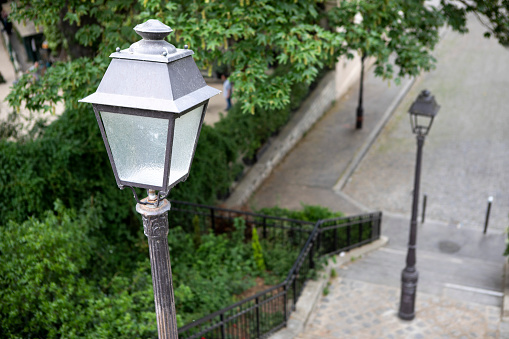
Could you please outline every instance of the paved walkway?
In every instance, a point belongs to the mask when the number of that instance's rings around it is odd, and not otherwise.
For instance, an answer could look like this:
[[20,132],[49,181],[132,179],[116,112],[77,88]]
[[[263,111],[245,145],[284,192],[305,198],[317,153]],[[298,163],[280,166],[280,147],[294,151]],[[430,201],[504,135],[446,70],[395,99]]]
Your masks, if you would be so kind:
[[308,339],[357,338],[361,339],[396,338],[406,339],[451,338],[507,338],[509,334],[500,319],[503,290],[503,260],[499,254],[505,249],[503,234],[494,232],[486,236],[474,229],[466,229],[438,222],[426,222],[419,226],[419,243],[417,257],[419,277],[415,310],[417,315],[413,321],[402,321],[397,316],[401,288],[400,275],[405,263],[408,222],[407,218],[385,214],[383,225],[384,233],[390,240],[388,245],[339,268],[337,277],[330,280],[329,294],[320,298],[308,321],[305,331],[299,335],[297,339]]
[[509,135],[509,51],[493,40],[483,38],[484,29],[473,18],[470,25],[470,34],[463,36],[451,32],[446,35],[436,50],[437,65],[436,70],[421,77],[406,97],[343,191],[347,195],[371,208],[405,214],[410,214],[416,147],[416,142],[410,131],[407,109],[422,89],[429,89],[435,96],[441,108],[424,145],[421,192],[428,193],[427,218],[439,220],[454,224],[482,229],[485,218],[488,196],[494,196],[489,227],[504,230],[509,224]]
[[293,209],[300,209],[301,203],[310,204],[317,204],[350,214],[360,213],[363,209],[339,192],[335,192],[334,188],[338,180],[348,169],[352,161],[360,150],[368,143],[373,136],[373,132],[390,112],[390,108],[399,101],[400,94],[411,83],[410,79],[403,79],[401,85],[389,84],[374,76],[372,69],[366,73],[364,88],[364,118],[363,129],[355,130],[356,111],[358,100],[358,84],[354,85],[314,126],[281,163],[252,197],[248,204],[254,209],[278,205],[282,207]]
[[[451,300],[431,295],[420,293],[416,305],[418,312],[416,318],[410,322],[400,320],[397,316],[400,289],[394,287],[341,278],[337,278],[330,288],[330,294],[326,297],[322,298],[304,333],[296,338],[301,339],[323,339],[340,338],[357,339],[380,338],[424,339],[447,338],[499,338],[499,308]],[[377,294],[377,298],[372,297]]]
[[[277,205],[288,208],[299,208],[301,203],[322,205],[351,214],[379,209],[384,211],[383,233],[390,238],[389,245],[339,269],[338,277],[331,279],[330,294],[320,299],[299,338],[509,338],[508,326],[500,319],[503,291],[503,273],[507,218],[509,211],[509,158],[507,154],[509,139],[505,131],[509,130],[509,115],[504,111],[509,105],[509,53],[495,41],[483,39],[483,30],[476,21],[470,23],[471,34],[463,36],[448,31],[436,51],[438,62],[436,70],[418,78],[364,158],[356,156],[370,141],[375,126],[380,126],[385,114],[405,86],[388,86],[369,72],[365,83],[365,129],[357,132],[353,128],[357,94],[356,86],[323,117],[276,169],[249,201],[253,208]],[[425,143],[422,191],[429,193],[426,223],[419,226],[417,264],[420,275],[417,295],[416,318],[408,323],[397,318],[401,270],[405,267],[406,245],[408,237],[416,147],[406,112],[411,103],[425,87],[434,94],[442,108]],[[495,198],[488,235],[483,235],[482,228],[487,198],[490,194]],[[364,159],[356,166],[352,159]],[[347,171],[356,168],[351,177]]]

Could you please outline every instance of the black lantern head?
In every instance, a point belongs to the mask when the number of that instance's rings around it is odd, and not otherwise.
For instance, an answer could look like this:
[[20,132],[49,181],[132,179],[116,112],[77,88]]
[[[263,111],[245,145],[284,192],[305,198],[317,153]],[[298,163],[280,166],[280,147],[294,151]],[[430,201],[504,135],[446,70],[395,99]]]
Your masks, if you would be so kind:
[[431,127],[434,118],[437,114],[440,108],[440,106],[436,103],[435,99],[428,90],[423,90],[411,106],[409,110],[412,132],[415,134],[423,136],[427,135]]
[[163,39],[173,30],[157,20],[149,20],[133,29],[144,39],[131,45],[129,49],[117,51],[110,55],[112,60],[96,92],[79,102],[92,103],[118,186],[137,187],[166,192],[179,182],[185,180],[188,176],[209,99],[221,92],[206,84],[192,57],[194,53],[188,49],[178,49]]

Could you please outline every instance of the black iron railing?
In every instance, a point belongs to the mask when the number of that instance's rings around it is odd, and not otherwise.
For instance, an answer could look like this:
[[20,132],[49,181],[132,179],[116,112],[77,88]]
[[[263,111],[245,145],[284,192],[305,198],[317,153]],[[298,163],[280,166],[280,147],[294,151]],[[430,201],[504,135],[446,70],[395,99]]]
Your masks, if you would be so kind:
[[[309,235],[313,230],[315,223],[306,221],[270,216],[248,212],[228,209],[180,201],[171,201],[172,207],[169,216],[170,225],[179,225],[185,227],[192,224],[192,219],[197,215],[200,219],[200,223],[210,229],[216,234],[226,233],[234,231],[234,219],[239,218],[244,219],[248,232],[251,232],[252,228],[256,227],[258,231],[260,239],[277,240],[282,243],[300,247],[305,242]],[[186,229],[191,232],[190,228]]]
[[234,218],[244,218],[248,230],[257,227],[261,238],[282,241],[289,246],[299,246],[301,250],[285,280],[277,285],[179,328],[179,337],[183,339],[245,339],[264,338],[286,326],[288,318],[295,309],[298,300],[309,278],[313,278],[317,268],[317,259],[322,256],[335,254],[358,247],[378,239],[381,233],[382,212],[319,221],[315,223],[269,216],[177,201],[172,201],[173,222],[180,223],[189,222],[197,215],[216,232],[227,232],[232,230]]

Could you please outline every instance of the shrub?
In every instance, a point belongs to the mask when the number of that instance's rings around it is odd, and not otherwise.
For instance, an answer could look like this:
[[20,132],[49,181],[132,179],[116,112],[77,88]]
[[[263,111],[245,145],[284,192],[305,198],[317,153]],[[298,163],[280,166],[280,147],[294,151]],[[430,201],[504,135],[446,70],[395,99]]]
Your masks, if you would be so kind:
[[328,208],[316,205],[310,205],[302,204],[302,210],[291,210],[283,208],[277,206],[269,208],[262,208],[257,212],[262,214],[287,218],[292,219],[314,222],[316,222],[319,220],[336,218],[345,216],[342,212],[334,212],[329,209]]
[[193,230],[193,240],[194,248],[197,249],[200,247],[202,241],[201,240],[201,230],[199,216],[197,215],[195,215],[192,220]]
[[257,267],[259,271],[264,272],[266,269],[266,267],[262,249],[256,228],[253,228],[252,240],[253,256]]
[[73,210],[65,209],[61,202],[56,202],[54,212],[47,212],[41,220],[32,218],[20,224],[12,221],[0,228],[0,278],[0,337],[54,338],[61,337],[154,337],[156,333],[150,277],[142,267],[127,276],[120,274],[105,276],[98,281],[91,279],[96,275],[90,271],[101,258],[96,255],[99,249],[98,243],[90,235],[92,230],[96,227],[93,213],[77,215]]

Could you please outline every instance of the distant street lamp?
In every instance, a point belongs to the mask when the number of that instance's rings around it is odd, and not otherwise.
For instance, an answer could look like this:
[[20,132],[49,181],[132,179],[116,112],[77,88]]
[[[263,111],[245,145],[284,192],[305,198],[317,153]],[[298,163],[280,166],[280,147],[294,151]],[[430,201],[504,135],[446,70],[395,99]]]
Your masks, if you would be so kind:
[[[359,92],[358,105],[356,111],[356,129],[362,129],[364,116],[363,115],[364,110],[363,109],[363,94],[364,72],[365,60],[367,56],[366,51],[361,51],[361,68],[360,81]],[[354,17],[354,25],[360,25],[363,21],[363,16],[359,11]]]
[[364,72],[364,65],[366,57],[366,56],[365,52],[361,57],[361,69],[360,82],[359,93],[358,106],[356,112],[356,129],[362,129],[363,121],[363,94]]
[[422,149],[425,137],[428,133],[431,127],[433,120],[440,108],[435,99],[428,90],[423,90],[419,95],[412,105],[409,110],[412,132],[417,136],[417,156],[415,172],[412,211],[408,249],[406,261],[406,266],[403,270],[401,280],[402,284],[401,293],[401,298],[399,312],[399,317],[404,320],[412,320],[415,316],[415,302],[418,276],[418,272],[415,267],[416,259],[417,218],[419,197],[420,177],[422,157]]
[[[188,49],[178,49],[163,39],[173,30],[157,20],[150,20],[133,28],[143,39],[133,44],[126,51],[119,48],[110,56],[112,60],[96,92],[79,101],[92,104],[113,171],[119,188],[130,187],[137,202],[136,210],[142,215],[144,232],[148,239],[159,338],[178,338],[169,250],[167,238],[168,230],[167,212],[171,205],[165,198],[176,184],[187,179],[209,99],[221,92],[206,84],[192,57],[194,53]],[[148,189],[148,197],[140,201],[133,187]]]

